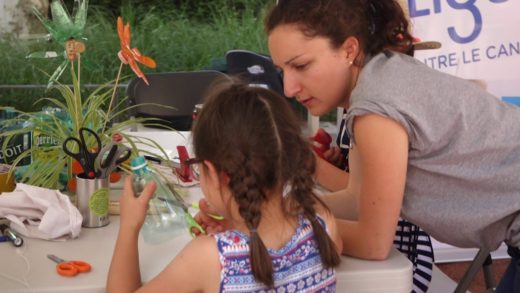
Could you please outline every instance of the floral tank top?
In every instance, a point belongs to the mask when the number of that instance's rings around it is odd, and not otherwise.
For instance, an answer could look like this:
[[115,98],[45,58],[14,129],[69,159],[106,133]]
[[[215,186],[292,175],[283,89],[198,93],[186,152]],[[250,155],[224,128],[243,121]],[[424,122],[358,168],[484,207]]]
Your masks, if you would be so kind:
[[[222,267],[221,274],[220,292],[329,292],[335,292],[336,282],[336,274],[333,268],[327,269],[323,267],[311,224],[302,214],[298,221],[298,227],[288,243],[279,250],[268,249],[272,260],[274,275],[274,288],[268,288],[262,283],[257,282],[252,273],[249,256],[249,235],[233,230],[214,235],[218,247],[220,262]],[[318,216],[318,221],[326,228],[325,222]]]

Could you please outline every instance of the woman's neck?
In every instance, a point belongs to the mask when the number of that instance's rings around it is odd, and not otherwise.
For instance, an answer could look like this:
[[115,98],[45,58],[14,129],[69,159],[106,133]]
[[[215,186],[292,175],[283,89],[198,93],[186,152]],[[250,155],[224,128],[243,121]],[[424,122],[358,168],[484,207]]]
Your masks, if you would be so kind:
[[342,106],[343,106],[344,109],[348,109],[350,105],[350,101],[352,93],[354,90],[357,84],[360,73],[365,64],[365,57],[364,53],[361,52],[355,59],[353,64],[351,67],[351,72],[350,77],[348,81],[349,86],[347,92],[348,92],[348,96]]

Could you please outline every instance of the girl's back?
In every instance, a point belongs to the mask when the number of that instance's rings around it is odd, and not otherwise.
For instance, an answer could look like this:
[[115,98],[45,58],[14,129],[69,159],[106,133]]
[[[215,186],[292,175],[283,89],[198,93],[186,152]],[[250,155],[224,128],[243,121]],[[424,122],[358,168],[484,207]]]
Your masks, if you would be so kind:
[[[323,266],[310,222],[301,215],[298,218],[297,226],[289,241],[279,249],[268,248],[272,261],[274,276],[274,290],[282,290],[286,292],[334,292],[336,283],[335,269],[328,269]],[[233,230],[214,235],[217,242],[220,263],[222,267],[220,283],[220,292],[264,292],[269,289],[263,284],[256,282],[252,274],[249,256],[249,236],[239,231]],[[324,227],[328,227],[324,220],[318,216],[318,220]]]

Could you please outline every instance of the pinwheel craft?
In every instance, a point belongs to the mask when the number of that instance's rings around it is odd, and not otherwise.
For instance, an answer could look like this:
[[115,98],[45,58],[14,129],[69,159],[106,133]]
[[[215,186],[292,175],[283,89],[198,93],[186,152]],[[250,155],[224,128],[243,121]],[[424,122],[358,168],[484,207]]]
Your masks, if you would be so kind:
[[[115,84],[112,95],[109,105],[109,113],[111,110],[113,105],[116,92],[121,74],[122,69],[124,64],[128,64],[132,70],[138,77],[143,79],[146,84],[149,85],[149,83],[146,77],[139,67],[137,63],[138,62],[150,68],[156,68],[156,62],[150,57],[142,55],[137,48],[131,48],[130,45],[131,34],[130,29],[130,24],[128,23],[124,26],[123,20],[120,15],[117,20],[117,30],[120,42],[120,51],[118,52],[118,56],[121,60],[121,64],[116,78]],[[103,128],[103,130],[106,126],[106,122]]]
[[[88,0],[74,0],[73,12],[71,17],[63,4],[62,0],[53,0],[50,5],[52,17],[51,20],[43,16],[37,9],[33,8],[33,12],[42,23],[49,33],[47,38],[51,38],[57,42],[63,45],[65,50],[63,55],[65,59],[58,67],[51,76],[47,85],[48,89],[54,82],[56,82],[70,62],[74,60],[81,53],[85,50],[85,45],[79,40],[86,40],[83,35],[86,22],[87,14]],[[55,52],[34,52],[27,56],[27,58],[53,58],[59,55]]]
[[147,56],[142,55],[137,48],[131,48],[130,43],[131,35],[129,22],[125,26],[121,17],[118,17],[117,22],[117,30],[120,42],[121,49],[118,53],[119,58],[124,64],[128,64],[132,70],[138,77],[143,79],[148,86],[149,84],[147,78],[141,70],[136,62],[138,62],[150,68],[156,68],[156,64],[154,60]]

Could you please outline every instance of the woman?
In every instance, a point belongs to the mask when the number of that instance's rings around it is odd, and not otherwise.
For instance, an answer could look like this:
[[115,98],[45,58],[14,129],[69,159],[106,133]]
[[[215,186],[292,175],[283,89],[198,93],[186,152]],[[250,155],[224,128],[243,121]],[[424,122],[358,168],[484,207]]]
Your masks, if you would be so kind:
[[[327,201],[337,216],[345,219],[337,222],[344,242],[344,253],[366,259],[385,259],[391,249],[397,221],[400,216],[418,225],[439,240],[460,247],[481,247],[494,250],[504,241],[514,253],[520,245],[520,182],[517,178],[520,166],[520,109],[503,103],[470,82],[432,70],[412,57],[382,48],[411,46],[412,41],[402,9],[395,0],[280,0],[267,16],[266,23],[270,52],[274,62],[283,72],[285,96],[295,96],[313,115],[319,116],[337,107],[344,107],[347,111],[345,119],[348,134],[351,139],[349,159],[350,171],[347,190],[329,195]],[[511,252],[513,272],[519,256]],[[349,210],[357,212],[357,217],[353,218]],[[334,176],[325,177],[336,182]],[[317,172],[321,176],[326,172]]]

